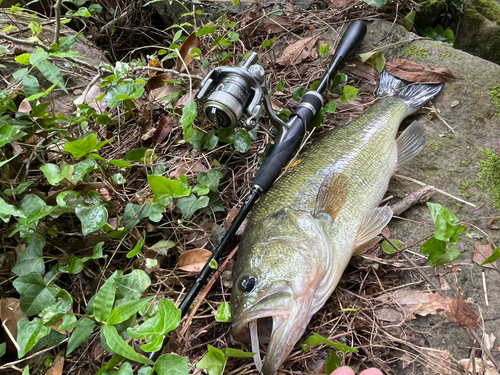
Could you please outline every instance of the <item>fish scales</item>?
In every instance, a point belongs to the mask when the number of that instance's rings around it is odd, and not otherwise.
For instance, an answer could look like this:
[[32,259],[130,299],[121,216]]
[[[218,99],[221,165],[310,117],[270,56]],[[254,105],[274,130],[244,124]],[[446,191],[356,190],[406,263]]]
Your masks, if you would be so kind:
[[319,310],[333,291],[356,248],[371,245],[392,215],[389,208],[377,208],[396,168],[399,154],[403,160],[410,159],[422,148],[426,133],[420,124],[412,125],[400,136],[411,140],[407,150],[398,150],[396,136],[400,123],[405,117],[419,109],[426,101],[439,93],[442,86],[430,85],[410,85],[383,72],[378,93],[387,95],[375,103],[368,111],[347,125],[327,134],[306,148],[299,157],[301,161],[279,180],[273,186],[257,204],[250,216],[242,239],[235,268],[231,301],[233,309],[233,334],[237,339],[245,340],[250,329],[257,330],[261,341],[270,341],[262,371],[266,375],[273,375],[299,340],[313,314]]

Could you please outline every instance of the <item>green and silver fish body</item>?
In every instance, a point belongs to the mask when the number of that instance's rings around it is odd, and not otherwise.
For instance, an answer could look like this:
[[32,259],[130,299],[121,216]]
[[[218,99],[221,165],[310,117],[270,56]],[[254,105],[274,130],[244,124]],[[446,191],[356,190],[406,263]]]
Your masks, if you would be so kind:
[[383,72],[377,94],[382,97],[367,112],[350,123],[322,137],[299,156],[301,162],[278,181],[273,186],[258,203],[250,216],[242,239],[234,272],[234,281],[231,296],[233,315],[232,333],[237,340],[246,341],[251,335],[254,349],[256,340],[269,343],[262,373],[266,375],[274,375],[302,335],[312,315],[322,307],[337,285],[352,256],[374,245],[379,239],[378,235],[392,217],[391,208],[378,206],[396,169],[413,158],[424,147],[426,135],[422,125],[416,121],[406,129],[396,141],[396,136],[401,120],[419,109],[423,104],[440,92],[442,85],[412,85]]

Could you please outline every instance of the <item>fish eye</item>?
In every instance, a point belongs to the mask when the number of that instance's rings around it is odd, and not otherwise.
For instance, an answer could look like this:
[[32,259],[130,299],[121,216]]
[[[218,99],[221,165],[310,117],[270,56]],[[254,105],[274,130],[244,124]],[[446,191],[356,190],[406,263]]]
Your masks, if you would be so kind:
[[257,284],[257,278],[254,276],[250,275],[243,278],[240,282],[240,287],[242,291],[246,294],[252,292]]

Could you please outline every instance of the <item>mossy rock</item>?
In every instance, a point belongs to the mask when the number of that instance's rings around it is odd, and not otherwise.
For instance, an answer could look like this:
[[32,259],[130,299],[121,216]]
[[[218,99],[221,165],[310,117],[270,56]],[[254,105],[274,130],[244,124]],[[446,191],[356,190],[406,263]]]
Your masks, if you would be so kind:
[[496,63],[500,65],[500,3],[496,0],[473,0],[467,7],[464,12],[463,18],[456,36],[456,47],[470,53]]

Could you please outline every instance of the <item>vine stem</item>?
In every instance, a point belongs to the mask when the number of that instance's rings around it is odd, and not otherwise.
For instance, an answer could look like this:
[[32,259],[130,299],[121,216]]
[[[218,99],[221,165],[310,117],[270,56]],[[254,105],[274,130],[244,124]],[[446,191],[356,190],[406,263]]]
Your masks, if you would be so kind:
[[56,4],[55,5],[55,20],[56,24],[54,34],[54,44],[58,43],[59,41],[60,32],[61,24],[60,18],[61,14],[61,6],[62,0],[57,0]]

